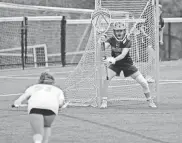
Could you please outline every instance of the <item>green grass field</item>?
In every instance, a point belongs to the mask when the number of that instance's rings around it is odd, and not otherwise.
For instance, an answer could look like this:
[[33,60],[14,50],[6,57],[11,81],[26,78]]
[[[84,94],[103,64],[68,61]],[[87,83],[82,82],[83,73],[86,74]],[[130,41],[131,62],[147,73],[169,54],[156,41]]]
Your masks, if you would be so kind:
[[[106,109],[101,109],[89,107],[83,107],[67,108],[61,111],[54,124],[50,143],[102,143],[174,143],[178,143],[182,142],[182,95],[182,61],[172,61],[170,62],[165,62],[161,63],[160,70],[160,102],[157,109],[151,109],[146,106],[146,103],[136,102],[122,102],[118,105],[110,107]],[[0,119],[1,124],[0,129],[0,143],[32,143],[32,136],[27,114],[25,109],[11,109],[9,106],[19,93],[23,92],[26,87],[37,81],[39,74],[45,69],[40,69],[21,70],[1,71],[0,74],[0,102],[1,100],[0,108],[1,112]],[[63,82],[69,71],[74,69],[70,67],[61,68],[58,67],[49,69],[56,73],[57,82],[62,86]]]

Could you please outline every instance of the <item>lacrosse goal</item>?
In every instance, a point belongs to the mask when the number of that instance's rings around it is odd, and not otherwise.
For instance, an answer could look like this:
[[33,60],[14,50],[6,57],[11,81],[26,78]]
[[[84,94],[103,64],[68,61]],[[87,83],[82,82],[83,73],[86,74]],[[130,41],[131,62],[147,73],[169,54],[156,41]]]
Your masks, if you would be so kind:
[[[158,54],[159,49],[158,34],[158,0],[129,0],[125,1],[113,0],[109,1],[105,0],[95,0],[95,10],[99,7],[108,9],[111,13],[111,23],[110,27],[106,33],[108,36],[112,36],[112,23],[116,21],[122,21],[126,23],[127,27],[127,34],[129,38],[132,42],[132,47],[130,53],[135,65],[145,77],[149,75],[154,78],[155,82],[150,84],[150,88],[152,93],[153,98],[158,99],[158,78],[159,74],[158,67],[159,58]],[[100,105],[100,99],[103,93],[101,88],[102,86],[103,77],[101,72],[103,67],[101,53],[101,46],[98,42],[99,37],[97,32],[95,30],[93,26],[91,32],[91,33],[84,53],[78,65],[66,80],[66,87],[65,92],[68,100],[71,101],[72,105],[84,106],[88,106],[90,105],[95,107]],[[142,89],[136,82],[130,78],[124,78],[121,74],[121,77],[114,78],[110,83],[108,93],[108,99],[111,104],[125,100],[132,101],[143,101],[145,100]],[[141,32],[141,27],[143,27],[147,36]],[[110,53],[111,54],[110,50],[106,51],[109,57]],[[148,51],[153,50],[152,54]]]

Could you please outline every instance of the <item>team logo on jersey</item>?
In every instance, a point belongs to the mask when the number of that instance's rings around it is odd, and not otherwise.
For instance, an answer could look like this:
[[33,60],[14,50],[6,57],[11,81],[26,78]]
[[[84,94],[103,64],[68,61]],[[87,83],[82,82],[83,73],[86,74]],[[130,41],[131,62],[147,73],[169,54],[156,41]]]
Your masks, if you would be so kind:
[[100,8],[96,10],[92,13],[91,18],[92,23],[94,27],[95,28],[97,29],[95,30],[101,34],[105,33],[108,29],[110,27],[111,19],[111,15],[109,11],[109,10],[102,8]]

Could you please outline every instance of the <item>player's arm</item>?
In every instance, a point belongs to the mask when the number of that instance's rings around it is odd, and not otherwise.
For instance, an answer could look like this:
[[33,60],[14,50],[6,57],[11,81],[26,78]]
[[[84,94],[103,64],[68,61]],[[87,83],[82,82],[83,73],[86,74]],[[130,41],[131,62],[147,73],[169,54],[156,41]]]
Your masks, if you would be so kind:
[[125,58],[125,57],[128,53],[130,49],[131,48],[123,48],[123,50],[121,54],[118,56],[114,58],[116,59],[114,60],[119,61]]
[[16,106],[20,106],[21,105],[23,101],[28,100],[31,95],[28,93],[26,92],[22,94],[18,99],[14,101],[14,105]]
[[159,41],[162,46],[163,43],[163,32],[165,25],[164,24],[164,20],[162,16],[160,18],[161,27],[159,29]]
[[114,58],[115,57],[108,57],[106,60],[106,62],[113,64],[117,63],[115,62],[123,59],[125,58],[125,57],[128,53],[131,47],[131,41],[129,41],[126,45],[124,49],[123,47],[123,50],[121,54]]
[[125,49],[124,47],[122,53],[115,58],[116,61],[122,60],[124,57],[125,59],[125,57],[128,53],[131,47],[131,41],[130,41],[126,44]]
[[123,48],[123,50],[121,54],[114,58],[115,57],[108,57],[105,61],[108,63],[115,64],[117,60],[118,61],[124,59],[125,57],[128,53],[130,49],[131,48]]
[[26,100],[28,100],[30,97],[31,95],[29,87],[18,99],[14,101],[14,105],[16,106],[20,106],[22,103],[23,102]]
[[163,44],[163,31],[164,27],[163,27],[159,29],[159,40],[160,44]]
[[20,100],[18,101],[22,102],[26,100],[30,98],[28,97],[32,96],[27,92],[23,93],[17,100]]

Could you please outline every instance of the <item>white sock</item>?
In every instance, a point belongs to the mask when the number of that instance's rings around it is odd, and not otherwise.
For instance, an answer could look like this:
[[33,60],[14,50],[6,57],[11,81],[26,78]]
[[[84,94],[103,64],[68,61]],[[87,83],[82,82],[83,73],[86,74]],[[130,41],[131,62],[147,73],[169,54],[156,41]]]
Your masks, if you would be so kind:
[[43,138],[41,134],[35,134],[33,137],[34,143],[42,143],[42,140]]
[[35,141],[35,143],[41,143],[41,141]]

